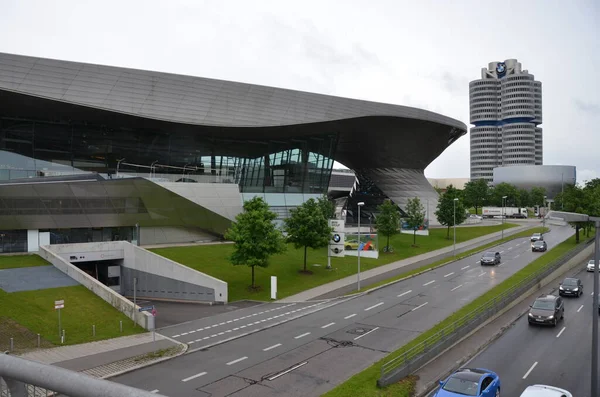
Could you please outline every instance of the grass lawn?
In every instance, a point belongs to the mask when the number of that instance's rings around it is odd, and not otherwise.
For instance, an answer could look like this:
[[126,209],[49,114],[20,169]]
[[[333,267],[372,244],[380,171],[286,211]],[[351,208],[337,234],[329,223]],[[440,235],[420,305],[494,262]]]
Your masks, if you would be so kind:
[[[247,291],[251,281],[251,269],[244,266],[234,266],[227,260],[233,249],[233,244],[151,249],[153,252],[227,282],[229,289],[229,302],[243,299],[270,300],[270,276],[278,276],[278,299],[283,298],[326,283],[355,274],[357,269],[357,257],[330,258],[333,270],[326,270],[327,258],[326,248],[315,250],[308,249],[307,267],[314,273],[310,275],[299,273],[303,265],[303,250],[289,246],[286,253],[273,256],[268,268],[255,268],[256,284],[263,289],[257,292]],[[452,233],[450,239],[446,238],[447,228],[430,229],[430,236],[416,236],[417,247],[412,247],[413,236],[408,234],[399,234],[390,238],[390,245],[395,249],[391,254],[381,252],[378,259],[361,258],[361,272],[375,267],[449,246],[453,244]],[[459,227],[456,232],[457,243],[465,241],[502,230],[502,225],[489,226]],[[385,239],[380,237],[379,244],[380,250],[385,244]],[[503,228],[507,229],[518,225],[505,223]],[[312,266],[317,263],[321,266]]]
[[[23,338],[23,334],[34,335],[40,333],[42,338],[55,345],[60,345],[60,339],[58,333],[58,315],[54,307],[54,300],[65,300],[65,308],[61,310],[62,327],[65,331],[66,339],[65,344],[74,344],[111,338],[139,333],[144,331],[141,327],[133,325],[133,321],[122,314],[92,292],[82,286],[74,286],[59,288],[9,293],[0,290],[0,323],[5,317],[17,323],[10,327],[2,329],[2,345],[11,337],[15,337],[15,345],[19,339],[27,342]],[[96,325],[96,337],[92,337],[92,325]],[[119,328],[119,320],[123,320],[123,334]],[[37,338],[33,341],[37,346]]]
[[0,270],[4,269],[17,268],[31,267],[38,266],[45,266],[50,265],[49,263],[38,255],[34,254],[30,255],[4,255],[0,256]]
[[[430,329],[421,334],[401,348],[364,370],[322,396],[329,397],[356,396],[369,397],[391,396],[404,397],[411,397],[407,383],[416,383],[416,378],[410,378],[396,384],[391,385],[384,389],[379,389],[376,384],[380,376],[381,365],[418,345],[423,341],[435,335],[443,328],[455,323],[464,316],[523,280],[532,274],[538,272],[551,262],[566,254],[570,250],[576,247],[575,236],[573,236],[557,246],[542,254],[534,261],[504,281],[454,313]],[[582,238],[581,242],[588,240]]]
[[[504,238],[464,252],[452,258],[445,258],[440,260],[413,270],[379,282],[368,285],[362,288],[357,292],[361,292],[401,279],[450,262],[461,259],[486,250],[487,248],[492,247],[517,238],[528,237],[537,232],[540,233],[547,233],[550,229],[546,227],[536,227],[512,235],[509,237]],[[357,293],[355,290],[347,295],[351,295]]]

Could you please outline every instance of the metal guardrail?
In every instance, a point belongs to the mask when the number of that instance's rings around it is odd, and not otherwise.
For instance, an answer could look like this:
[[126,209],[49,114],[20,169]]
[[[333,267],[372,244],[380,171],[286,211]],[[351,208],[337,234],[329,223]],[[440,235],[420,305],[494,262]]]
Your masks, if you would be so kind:
[[486,302],[473,311],[460,318],[423,341],[382,365],[380,378],[377,383],[380,388],[399,381],[414,372],[452,346],[462,338],[482,324],[513,301],[521,296],[542,280],[585,249],[594,241],[593,237],[582,243],[559,258],[546,265],[541,271],[531,275],[518,284],[512,286],[501,294]]
[[148,397],[161,395],[93,377],[81,373],[68,370],[60,367],[43,364],[7,354],[0,353],[0,397],[47,397],[51,396],[72,397]]

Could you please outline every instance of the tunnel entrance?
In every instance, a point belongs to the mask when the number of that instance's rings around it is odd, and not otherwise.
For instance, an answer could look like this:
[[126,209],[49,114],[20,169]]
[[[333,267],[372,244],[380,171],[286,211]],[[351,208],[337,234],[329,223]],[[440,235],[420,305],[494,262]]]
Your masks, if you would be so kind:
[[123,259],[110,259],[108,260],[99,260],[70,262],[75,266],[98,281],[116,291],[120,293],[121,279],[121,267],[123,264]]

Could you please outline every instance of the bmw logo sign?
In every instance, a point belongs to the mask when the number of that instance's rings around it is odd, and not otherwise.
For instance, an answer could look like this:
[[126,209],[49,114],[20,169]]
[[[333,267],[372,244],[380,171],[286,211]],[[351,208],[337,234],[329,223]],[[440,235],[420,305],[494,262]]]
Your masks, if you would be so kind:
[[332,238],[332,239],[335,243],[339,243],[341,240],[341,236],[338,234],[334,234]]
[[504,74],[506,70],[506,66],[505,63],[498,63],[496,68],[496,72],[499,74]]

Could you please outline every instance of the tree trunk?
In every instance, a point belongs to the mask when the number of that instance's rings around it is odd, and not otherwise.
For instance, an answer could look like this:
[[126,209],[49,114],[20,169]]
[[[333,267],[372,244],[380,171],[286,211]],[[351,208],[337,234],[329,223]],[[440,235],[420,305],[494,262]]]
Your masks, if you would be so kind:
[[416,245],[416,230],[414,230],[413,233],[413,245]]
[[255,286],[255,266],[251,266],[252,272],[252,283],[251,285],[254,290]]
[[576,244],[580,243],[579,242],[579,225],[576,225]]
[[449,239],[450,225],[448,225],[447,230],[447,239]]
[[390,237],[388,234],[387,239],[386,248],[389,253],[389,243]]
[[478,215],[478,207],[476,204],[475,209],[475,214]]
[[307,246],[305,246],[304,249],[304,271],[308,270],[307,269]]

